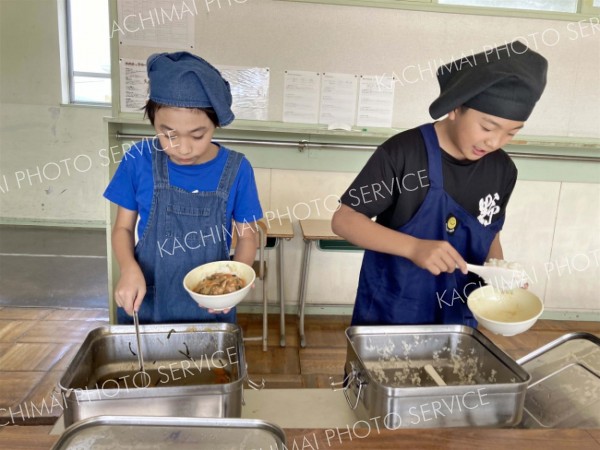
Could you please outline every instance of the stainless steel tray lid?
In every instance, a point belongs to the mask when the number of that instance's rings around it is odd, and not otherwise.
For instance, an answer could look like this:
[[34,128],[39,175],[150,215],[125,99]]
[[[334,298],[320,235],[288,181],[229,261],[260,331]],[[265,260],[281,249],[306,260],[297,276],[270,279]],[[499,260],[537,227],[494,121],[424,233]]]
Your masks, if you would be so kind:
[[531,374],[532,378],[527,390],[524,407],[524,416],[521,426],[528,428],[550,427],[555,428],[600,428],[600,338],[588,333],[579,332],[567,334],[538,349],[517,361],[526,370]]
[[221,419],[170,417],[114,416],[97,416],[77,423],[67,428],[51,450],[72,450],[79,449],[112,450],[116,449],[145,450],[162,449],[175,450],[208,449],[212,450],[257,449],[276,449],[285,448],[285,433],[277,426],[263,421],[250,419]]

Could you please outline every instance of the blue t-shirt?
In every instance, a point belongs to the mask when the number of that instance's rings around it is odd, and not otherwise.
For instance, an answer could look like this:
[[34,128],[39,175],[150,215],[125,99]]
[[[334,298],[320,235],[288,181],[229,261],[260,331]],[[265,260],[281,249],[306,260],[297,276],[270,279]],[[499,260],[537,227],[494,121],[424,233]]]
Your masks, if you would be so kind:
[[[152,169],[152,141],[144,140],[133,145],[131,149],[124,155],[115,174],[104,193],[104,197],[113,203],[130,210],[138,212],[139,218],[137,229],[137,234],[141,239],[148,222],[152,200],[154,184]],[[261,219],[263,214],[260,204],[253,170],[248,160],[243,158],[229,194],[226,209],[227,229],[231,229],[232,223],[232,218],[238,223],[250,223]],[[216,190],[230,150],[214,142],[219,148],[217,155],[214,159],[202,164],[186,166],[178,165],[168,160],[169,181],[171,185],[189,192],[200,191],[214,192]]]

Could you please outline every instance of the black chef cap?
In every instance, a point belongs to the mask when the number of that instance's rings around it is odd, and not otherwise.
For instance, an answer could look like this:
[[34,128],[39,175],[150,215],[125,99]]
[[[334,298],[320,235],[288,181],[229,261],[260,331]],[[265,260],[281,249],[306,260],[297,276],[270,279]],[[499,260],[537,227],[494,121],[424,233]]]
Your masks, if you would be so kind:
[[515,121],[526,121],[545,88],[548,63],[546,59],[519,41],[514,42],[454,61],[438,68],[436,73],[440,87],[440,95],[431,105],[429,110],[432,117],[436,119],[463,105],[488,114]]

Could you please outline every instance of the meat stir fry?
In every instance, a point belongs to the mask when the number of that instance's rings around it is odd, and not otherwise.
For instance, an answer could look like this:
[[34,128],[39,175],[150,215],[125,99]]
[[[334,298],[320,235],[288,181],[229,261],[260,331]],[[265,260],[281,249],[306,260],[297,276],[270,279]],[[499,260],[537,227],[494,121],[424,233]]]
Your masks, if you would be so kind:
[[243,280],[235,274],[227,273],[216,273],[206,278],[199,283],[194,290],[197,293],[204,295],[218,295],[227,294],[242,289],[245,285]]

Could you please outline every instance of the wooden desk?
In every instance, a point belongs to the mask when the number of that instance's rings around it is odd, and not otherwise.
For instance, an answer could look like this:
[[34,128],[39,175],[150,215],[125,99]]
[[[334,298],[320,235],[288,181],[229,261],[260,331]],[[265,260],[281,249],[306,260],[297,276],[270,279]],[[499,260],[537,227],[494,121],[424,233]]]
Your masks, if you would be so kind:
[[[503,450],[507,448],[528,449],[563,450],[567,449],[580,450],[600,450],[600,432],[596,429],[538,429],[534,430],[475,428],[437,429],[400,429],[396,430],[376,429],[371,422],[372,428],[367,431],[357,428],[355,432],[351,426],[349,434],[344,434],[346,429],[285,428],[286,448],[300,448],[307,442],[306,448],[340,450],[378,450],[398,448],[400,442],[404,448],[416,448],[424,450],[453,449],[484,447],[489,450]],[[59,435],[49,434],[53,426],[48,425],[41,426],[7,426],[0,429],[0,448],[5,449],[40,450],[49,450],[59,439]]]
[[300,304],[299,313],[299,323],[300,345],[303,349],[306,345],[304,327],[304,317],[306,293],[306,287],[308,276],[311,250],[313,241],[326,240],[338,240],[343,241],[343,239],[334,233],[331,228],[331,220],[320,220],[308,219],[299,221],[303,236],[304,244],[303,257],[300,282],[299,291],[299,300]]
[[397,448],[408,448],[424,450],[486,448],[486,450],[525,449],[564,450],[600,450],[599,436],[600,432],[596,429],[538,429],[532,430],[485,428],[462,428],[404,429],[390,430],[383,427],[376,429],[373,420],[369,421],[370,429],[353,429],[351,424],[348,434],[346,428],[338,429],[306,429],[290,428],[284,429],[287,443],[286,448],[301,448],[307,442],[306,448],[337,450],[387,450]]
[[278,219],[267,222],[267,237],[276,239],[275,246],[277,249],[277,283],[279,296],[280,312],[280,347],[286,347],[285,332],[285,313],[284,290],[284,279],[283,274],[285,273],[283,269],[284,264],[283,245],[283,240],[290,240],[295,236],[291,219]]

